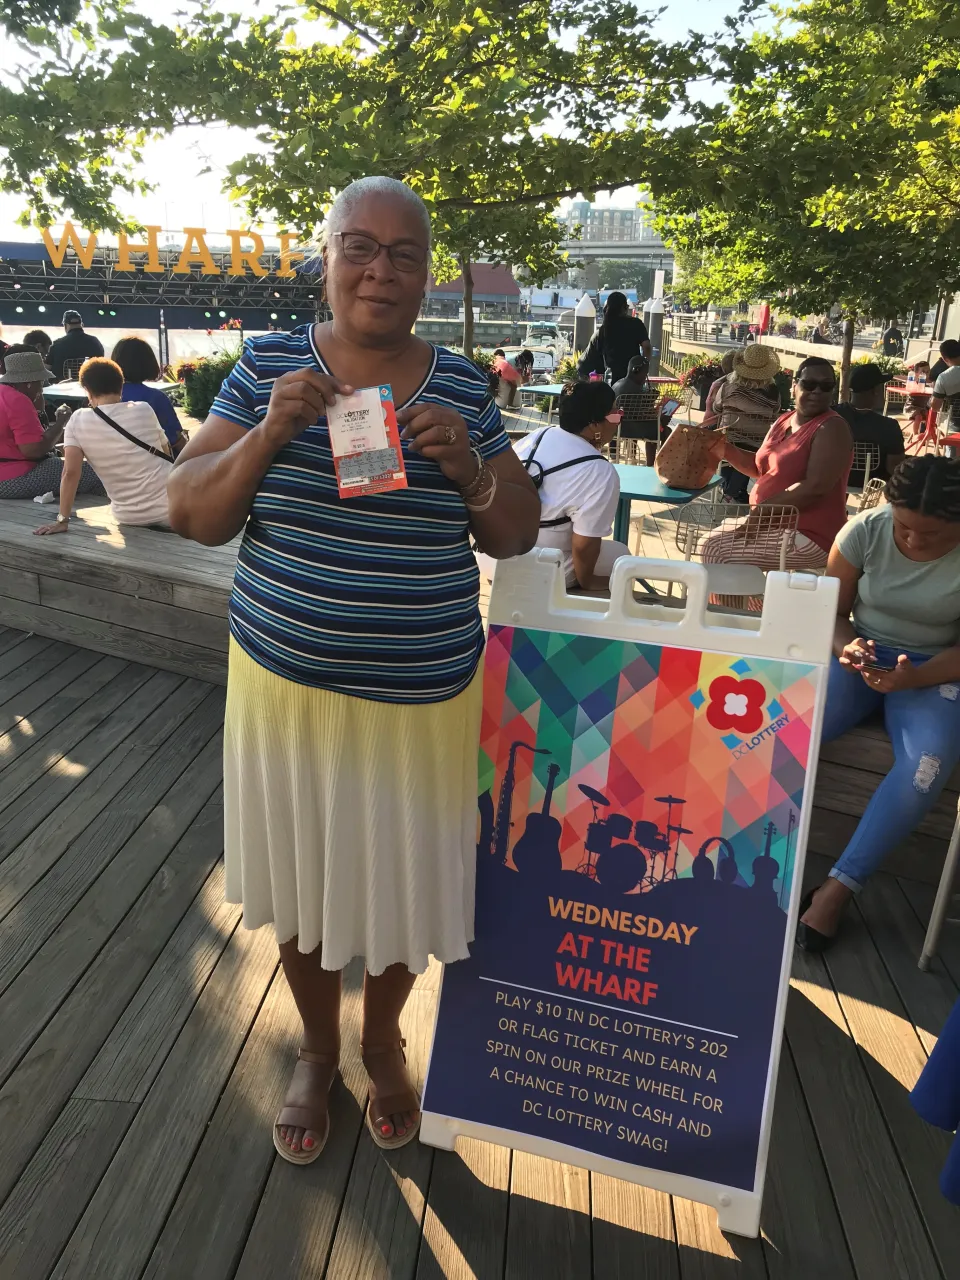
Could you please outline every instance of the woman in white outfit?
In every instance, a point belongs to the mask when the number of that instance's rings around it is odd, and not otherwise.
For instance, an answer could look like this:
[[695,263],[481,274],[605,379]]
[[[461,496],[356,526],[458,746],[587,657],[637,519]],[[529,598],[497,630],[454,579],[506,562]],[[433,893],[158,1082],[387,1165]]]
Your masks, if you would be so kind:
[[562,551],[567,586],[590,591],[606,590],[614,562],[630,550],[622,543],[609,540],[620,495],[619,480],[614,465],[600,452],[616,435],[622,412],[615,408],[616,394],[606,382],[567,383],[559,399],[559,427],[548,427],[525,438],[515,450],[540,491],[541,515],[537,547],[556,547]]

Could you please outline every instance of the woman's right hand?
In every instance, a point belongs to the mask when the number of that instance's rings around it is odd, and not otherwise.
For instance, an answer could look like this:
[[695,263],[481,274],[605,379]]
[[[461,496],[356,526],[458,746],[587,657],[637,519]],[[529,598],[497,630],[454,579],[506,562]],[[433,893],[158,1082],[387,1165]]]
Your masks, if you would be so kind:
[[858,670],[864,662],[872,662],[876,661],[875,641],[857,637],[844,646],[839,656],[840,665]]
[[266,416],[260,426],[278,449],[292,440],[326,413],[327,407],[333,405],[338,394],[350,395],[355,388],[332,377],[307,369],[283,374],[274,382]]

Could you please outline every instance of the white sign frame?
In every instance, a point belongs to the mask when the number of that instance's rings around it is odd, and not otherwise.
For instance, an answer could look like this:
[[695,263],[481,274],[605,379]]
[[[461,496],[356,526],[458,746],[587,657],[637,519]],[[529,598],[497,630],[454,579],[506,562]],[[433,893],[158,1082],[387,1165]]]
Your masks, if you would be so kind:
[[[422,1114],[420,1140],[428,1145],[454,1151],[458,1137],[470,1137],[592,1170],[715,1207],[720,1229],[748,1237],[758,1236],[796,925],[800,898],[839,588],[838,580],[801,573],[772,572],[767,575],[763,611],[759,617],[714,614],[707,618],[708,585],[705,567],[691,562],[623,557],[615,563],[610,582],[610,600],[567,595],[559,550],[537,549],[525,556],[500,563],[494,580],[488,616],[490,624],[556,631],[750,657],[810,663],[821,667],[806,771],[797,846],[762,1115],[754,1187],[750,1190],[626,1163],[537,1136],[427,1111]],[[634,598],[633,586],[640,579],[679,582],[686,590],[684,609],[641,603]]]

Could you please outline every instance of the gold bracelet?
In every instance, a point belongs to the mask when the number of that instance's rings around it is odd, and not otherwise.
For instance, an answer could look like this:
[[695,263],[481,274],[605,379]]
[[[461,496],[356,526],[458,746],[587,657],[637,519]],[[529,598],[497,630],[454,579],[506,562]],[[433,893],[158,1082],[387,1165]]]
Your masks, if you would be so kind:
[[490,475],[491,481],[489,489],[482,503],[475,503],[465,500],[465,504],[468,510],[474,512],[483,512],[490,508],[495,498],[497,490],[497,476],[495,470],[489,469],[486,473]]

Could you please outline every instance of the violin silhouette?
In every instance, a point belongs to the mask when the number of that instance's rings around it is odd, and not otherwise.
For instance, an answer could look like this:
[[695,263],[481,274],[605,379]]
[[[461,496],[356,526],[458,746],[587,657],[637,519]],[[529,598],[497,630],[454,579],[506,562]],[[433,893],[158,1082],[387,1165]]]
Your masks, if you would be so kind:
[[548,781],[541,811],[528,814],[526,818],[525,829],[513,849],[512,854],[514,863],[521,874],[530,875],[552,874],[562,870],[562,862],[559,843],[562,832],[561,822],[550,814],[553,790],[561,767],[553,762],[548,769]]

